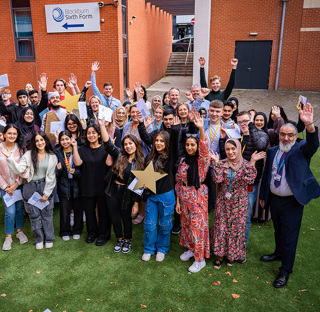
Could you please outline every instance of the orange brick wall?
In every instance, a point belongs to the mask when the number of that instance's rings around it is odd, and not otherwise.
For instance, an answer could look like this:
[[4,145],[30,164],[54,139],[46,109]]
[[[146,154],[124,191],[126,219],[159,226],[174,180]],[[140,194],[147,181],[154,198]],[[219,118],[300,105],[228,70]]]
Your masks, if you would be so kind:
[[[5,54],[1,53],[2,62],[1,73],[8,73],[11,92],[14,98],[17,90],[24,87],[28,81],[37,87],[37,79],[42,72],[46,73],[49,78],[48,85],[48,91],[52,90],[53,81],[60,76],[67,80],[73,72],[77,77],[80,91],[86,81],[90,79],[92,61],[100,61],[100,68],[96,76],[98,86],[101,91],[104,82],[109,81],[113,83],[115,96],[123,101],[123,73],[122,50],[122,22],[121,3],[118,8],[110,5],[100,9],[100,19],[105,18],[105,23],[101,23],[101,32],[75,33],[62,33],[46,34],[45,5],[68,3],[79,3],[81,0],[30,0],[32,20],[36,61],[32,62],[16,62],[11,13],[10,0],[0,1],[0,8],[2,13],[2,45],[7,47]],[[133,13],[128,18],[136,14],[138,23],[133,24],[135,31],[129,32],[128,37],[133,44],[129,48],[129,72],[134,71],[131,78],[147,85],[164,75],[166,65],[170,52],[157,54],[156,51],[163,49],[167,52],[166,46],[170,40],[170,50],[171,48],[171,33],[172,23],[170,14],[157,11],[153,7],[145,6],[144,0],[129,0],[127,5]],[[141,42],[142,52],[136,46]],[[153,40],[157,32],[160,38]],[[86,0],[86,2],[97,2],[97,0]],[[88,96],[93,93],[89,89]],[[155,23],[155,29],[151,26]],[[138,13],[135,7],[140,10]]]
[[[147,87],[160,78],[165,75],[166,69],[172,48],[172,16],[149,3],[146,4],[144,0],[139,0],[135,1],[127,1],[128,16],[128,20],[133,21],[132,25],[128,24],[128,48],[129,52],[128,59],[129,87],[132,89],[135,82],[137,81],[141,84]],[[132,16],[136,16],[136,19],[132,19]]]
[[[220,0],[212,0],[211,8],[210,47],[209,77],[217,74],[222,77],[222,84],[225,88],[231,71],[230,59],[234,56],[235,46],[235,41],[248,40],[273,40],[270,69],[269,89],[274,89],[275,83],[280,34],[282,13],[283,6],[282,1],[278,0],[259,1],[253,0],[232,0],[228,1]],[[319,41],[312,41],[319,37],[319,32],[314,32],[306,34],[299,31],[301,27],[319,27],[314,23],[310,23],[310,19],[319,21],[319,10],[313,9],[307,9],[303,10],[303,0],[289,0],[287,4],[284,31],[281,62],[278,89],[286,89],[291,90],[295,89],[320,90],[319,74],[314,71],[320,66],[320,57],[315,60],[312,54],[301,51],[301,44],[308,46],[315,55],[319,55],[318,49],[315,47]],[[300,68],[312,69],[310,77],[306,78],[307,72],[302,74]],[[258,36],[252,37],[248,34],[251,32],[257,32]],[[302,26],[303,17],[305,17],[305,22],[306,26]]]

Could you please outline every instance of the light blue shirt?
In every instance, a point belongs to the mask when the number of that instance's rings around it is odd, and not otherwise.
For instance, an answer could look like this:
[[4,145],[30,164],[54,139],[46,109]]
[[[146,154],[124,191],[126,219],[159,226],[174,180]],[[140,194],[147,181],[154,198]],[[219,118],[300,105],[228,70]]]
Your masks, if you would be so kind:
[[224,122],[221,117],[221,124],[225,125],[225,128],[228,129],[232,129],[232,127],[231,127],[233,124],[234,123],[236,131],[237,129],[240,134],[240,129],[237,123],[236,123],[231,119],[230,118],[228,122]]
[[196,106],[196,111],[199,112],[199,110],[201,107],[205,108],[208,113],[209,105],[210,107],[210,102],[208,100],[202,99],[197,98],[194,103],[191,103],[189,100],[188,103],[190,110],[192,110],[194,106],[195,108]]
[[115,107],[121,106],[121,101],[113,97],[112,96],[108,98],[103,94],[101,94],[96,84],[96,81],[95,74],[91,74],[91,81],[92,83],[91,88],[95,96],[99,97],[99,98],[104,106],[111,108],[113,111],[117,108]]

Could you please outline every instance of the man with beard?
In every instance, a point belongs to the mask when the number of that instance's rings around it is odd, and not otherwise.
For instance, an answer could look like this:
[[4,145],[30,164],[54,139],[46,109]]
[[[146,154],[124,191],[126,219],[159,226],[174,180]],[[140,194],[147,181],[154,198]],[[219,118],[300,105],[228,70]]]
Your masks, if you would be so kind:
[[296,142],[298,132],[295,126],[290,123],[285,124],[281,127],[279,135],[279,145],[269,149],[267,153],[267,158],[260,193],[260,203],[263,207],[270,205],[272,218],[275,232],[275,251],[269,255],[262,256],[260,260],[266,262],[281,261],[281,265],[279,274],[272,285],[276,288],[286,287],[289,276],[292,272],[295,258],[297,244],[303,212],[303,206],[309,203],[312,199],[320,196],[320,187],[309,167],[312,156],[315,154],[319,146],[318,130],[313,123],[313,108],[308,102],[300,112],[300,120],[306,125],[306,140],[302,140],[299,144]]

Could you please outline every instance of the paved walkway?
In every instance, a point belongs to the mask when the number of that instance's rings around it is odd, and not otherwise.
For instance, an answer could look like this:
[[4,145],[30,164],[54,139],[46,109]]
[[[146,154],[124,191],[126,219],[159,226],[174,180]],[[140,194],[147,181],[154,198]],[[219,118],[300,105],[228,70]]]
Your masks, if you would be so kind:
[[[264,112],[268,118],[270,110],[273,105],[281,105],[284,109],[289,119],[296,121],[298,120],[298,110],[296,107],[298,100],[300,94],[306,96],[308,101],[314,106],[315,124],[320,127],[320,92],[304,91],[285,91],[263,90],[254,90],[234,89],[231,96],[237,97],[239,100],[239,106],[240,110],[246,110],[253,108],[258,111]],[[180,90],[181,98],[181,102],[186,101],[184,93],[188,91],[189,93],[192,83],[192,77],[176,76],[166,76],[151,86],[147,89],[149,102],[155,94],[163,96],[164,92],[168,91],[172,87],[176,87]]]

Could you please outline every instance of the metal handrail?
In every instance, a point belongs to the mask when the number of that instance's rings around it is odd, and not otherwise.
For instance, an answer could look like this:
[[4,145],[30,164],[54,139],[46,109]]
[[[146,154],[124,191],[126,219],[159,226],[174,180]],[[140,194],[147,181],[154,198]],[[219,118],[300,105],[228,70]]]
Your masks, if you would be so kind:
[[187,53],[185,61],[185,67],[187,62],[189,52],[190,50],[192,37],[190,37],[189,42]]

